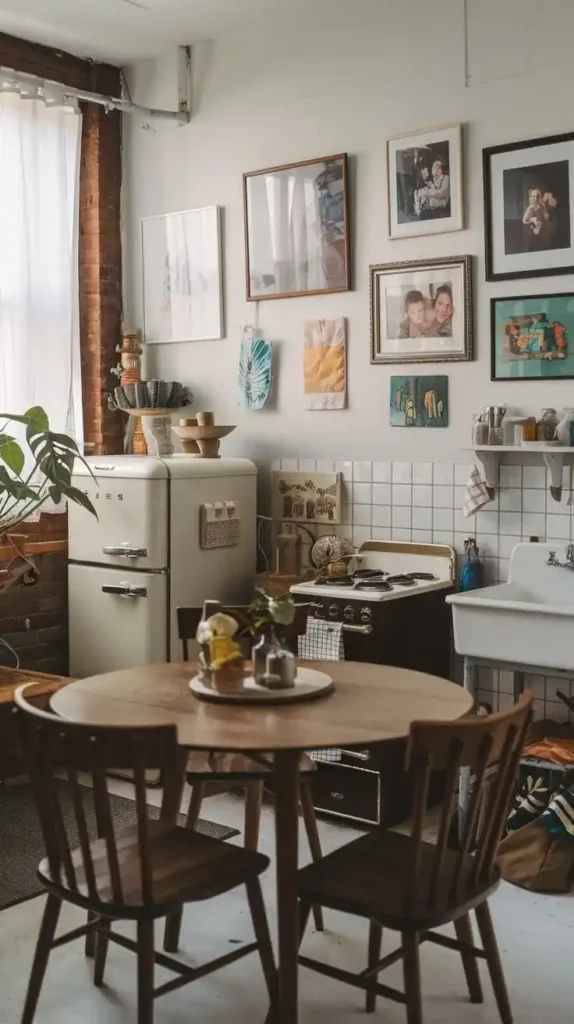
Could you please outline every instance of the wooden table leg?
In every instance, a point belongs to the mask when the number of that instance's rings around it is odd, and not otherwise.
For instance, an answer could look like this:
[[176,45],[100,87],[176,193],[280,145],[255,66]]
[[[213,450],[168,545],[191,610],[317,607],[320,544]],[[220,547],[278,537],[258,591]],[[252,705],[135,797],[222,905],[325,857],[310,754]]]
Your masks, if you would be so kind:
[[[459,781],[459,808],[458,823],[459,839],[462,840],[464,834],[464,830],[470,795],[470,786],[471,772],[469,767],[460,768]],[[464,657],[464,687],[470,694],[473,698],[476,698],[477,684],[477,667],[468,657]]]
[[299,784],[299,751],[282,751],[275,754],[275,783],[276,849],[278,933],[279,984],[278,1024],[297,1024],[298,1006],[298,972],[297,963],[299,939],[297,891]]

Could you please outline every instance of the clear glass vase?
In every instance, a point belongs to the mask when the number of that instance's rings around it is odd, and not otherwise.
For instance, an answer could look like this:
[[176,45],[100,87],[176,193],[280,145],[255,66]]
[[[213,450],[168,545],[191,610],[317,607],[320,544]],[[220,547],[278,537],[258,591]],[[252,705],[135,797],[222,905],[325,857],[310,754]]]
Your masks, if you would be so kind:
[[285,643],[277,636],[273,627],[264,631],[257,642],[253,645],[252,652],[253,676],[256,682],[260,685],[275,689],[282,689],[294,686],[296,674],[296,660],[295,656]]

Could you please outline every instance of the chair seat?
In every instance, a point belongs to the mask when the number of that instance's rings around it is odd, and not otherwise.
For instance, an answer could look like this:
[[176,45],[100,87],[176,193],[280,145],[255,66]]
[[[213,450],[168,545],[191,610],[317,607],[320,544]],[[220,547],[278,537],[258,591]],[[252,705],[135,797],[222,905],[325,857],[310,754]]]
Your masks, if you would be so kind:
[[[236,781],[253,781],[257,779],[265,780],[272,773],[272,769],[267,769],[262,765],[247,756],[240,753],[234,753],[203,751],[193,751],[189,756],[186,772],[188,782],[192,784],[201,781],[229,781],[231,776]],[[307,754],[301,753],[299,766],[301,775],[308,776],[315,774],[317,770],[315,762]],[[272,761],[273,754],[262,755]]]
[[89,909],[120,918],[133,918],[143,916],[160,917],[181,903],[203,900],[227,891],[257,876],[267,868],[269,860],[266,856],[190,830],[158,821],[148,821],[150,860],[152,879],[153,905],[145,901],[142,895],[138,827],[134,825],[115,832],[123,901],[117,902],[113,896],[104,840],[95,840],[90,845],[99,900],[90,897],[80,849],[72,851],[77,889],[66,883],[64,870],[61,878],[53,879],[47,859],[41,861],[37,875],[50,891],[80,905],[89,904]]
[[[431,909],[428,904],[428,894],[431,887],[433,858],[437,848],[433,843],[421,842],[416,901],[406,910],[409,860],[412,848],[410,837],[388,831],[375,831],[359,838],[299,872],[299,893],[306,903],[318,903],[343,911],[377,920],[385,927],[401,931],[434,928],[466,913],[485,899],[499,885],[499,875],[492,876],[488,883],[474,887],[462,906],[450,892],[454,869],[458,858],[457,851],[447,851],[437,899]],[[475,861],[470,856],[463,867],[461,883],[465,894],[469,892],[466,881]]]

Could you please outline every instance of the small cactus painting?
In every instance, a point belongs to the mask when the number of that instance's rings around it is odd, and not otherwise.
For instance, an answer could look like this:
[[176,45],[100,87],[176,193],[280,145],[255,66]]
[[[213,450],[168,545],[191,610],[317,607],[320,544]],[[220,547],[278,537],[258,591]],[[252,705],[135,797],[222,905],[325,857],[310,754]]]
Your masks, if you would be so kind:
[[272,514],[274,519],[286,522],[298,522],[340,525],[342,516],[341,483],[341,473],[315,473],[290,471],[286,472],[278,470],[273,472],[272,489]]

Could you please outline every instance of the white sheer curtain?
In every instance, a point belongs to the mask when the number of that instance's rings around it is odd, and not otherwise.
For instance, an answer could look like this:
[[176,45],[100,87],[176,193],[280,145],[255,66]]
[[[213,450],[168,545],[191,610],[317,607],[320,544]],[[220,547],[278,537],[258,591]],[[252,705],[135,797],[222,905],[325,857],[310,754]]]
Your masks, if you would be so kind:
[[0,412],[22,413],[32,405],[41,405],[47,411],[53,431],[72,433],[82,450],[81,378],[80,374],[78,232],[81,115],[61,93],[40,92],[0,79]]

